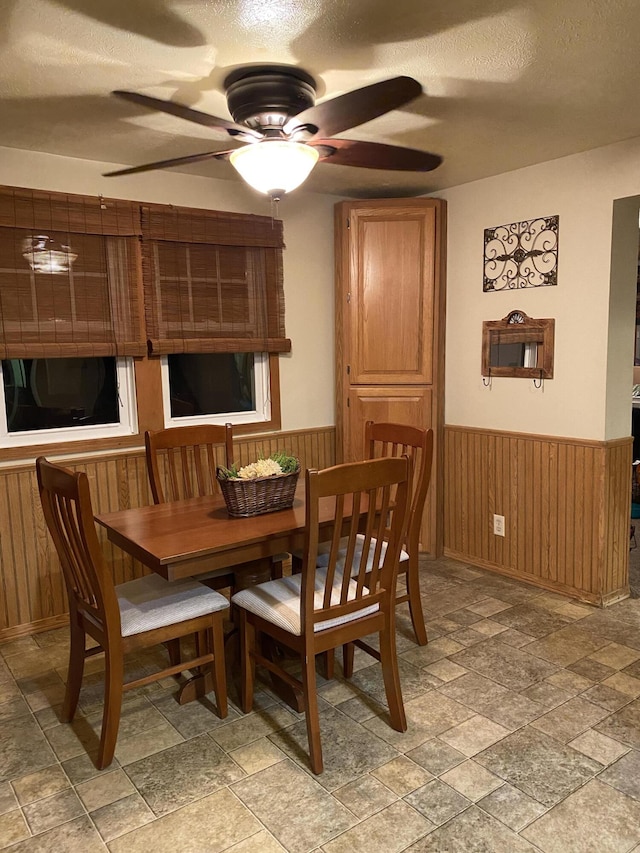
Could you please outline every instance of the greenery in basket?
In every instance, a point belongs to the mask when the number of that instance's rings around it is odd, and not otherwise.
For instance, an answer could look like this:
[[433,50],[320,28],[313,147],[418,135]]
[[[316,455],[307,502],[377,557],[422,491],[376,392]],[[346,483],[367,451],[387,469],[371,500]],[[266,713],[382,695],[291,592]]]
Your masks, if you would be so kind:
[[267,459],[262,458],[246,466],[240,468],[234,463],[230,468],[218,467],[218,479],[236,479],[247,480],[270,476],[277,476],[296,472],[299,468],[299,462],[297,458],[287,454],[283,451],[276,451]]

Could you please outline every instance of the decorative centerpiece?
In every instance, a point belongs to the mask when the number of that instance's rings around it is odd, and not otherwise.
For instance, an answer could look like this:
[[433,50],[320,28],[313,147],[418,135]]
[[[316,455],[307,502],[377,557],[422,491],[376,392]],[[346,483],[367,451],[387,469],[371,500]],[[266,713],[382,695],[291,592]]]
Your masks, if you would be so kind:
[[244,517],[267,513],[291,507],[293,503],[300,467],[298,459],[279,450],[266,459],[262,458],[241,468],[234,464],[229,468],[217,467],[217,477],[229,514],[234,517]]

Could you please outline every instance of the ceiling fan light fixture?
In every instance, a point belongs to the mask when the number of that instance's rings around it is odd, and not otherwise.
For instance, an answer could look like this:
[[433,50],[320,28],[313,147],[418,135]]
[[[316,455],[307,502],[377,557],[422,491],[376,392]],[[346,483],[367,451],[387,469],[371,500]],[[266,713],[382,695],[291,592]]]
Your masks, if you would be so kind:
[[45,235],[37,235],[26,238],[22,241],[22,254],[34,272],[59,275],[68,273],[72,264],[78,257],[77,253],[73,252],[70,246],[62,244]]
[[301,143],[274,139],[265,139],[264,141],[244,146],[233,151],[228,159],[245,181],[259,192],[278,198],[301,185],[307,178],[319,159],[319,153],[315,148]]

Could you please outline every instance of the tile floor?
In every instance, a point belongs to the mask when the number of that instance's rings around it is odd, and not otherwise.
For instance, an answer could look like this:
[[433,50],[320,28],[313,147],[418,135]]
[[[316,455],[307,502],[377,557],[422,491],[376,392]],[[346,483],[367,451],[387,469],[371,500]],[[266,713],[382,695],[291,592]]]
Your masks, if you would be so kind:
[[[66,672],[67,635],[64,629],[0,644],[0,849],[15,851],[110,851],[288,853],[527,853],[617,853],[640,850],[640,599],[628,600],[602,611],[448,560],[424,563],[422,580],[430,643],[421,649],[412,641],[406,612],[399,611],[400,666],[409,730],[401,735],[387,726],[379,664],[359,651],[353,680],[319,681],[325,773],[315,778],[307,769],[304,719],[278,702],[266,687],[257,693],[255,711],[244,717],[233,703],[227,720],[220,721],[207,700],[180,708],[174,700],[175,681],[169,680],[126,695],[115,763],[99,773],[86,753],[96,746],[101,717],[100,659],[89,660],[78,715],[72,726],[58,722]],[[143,673],[153,662],[148,655],[131,660],[129,667]]]

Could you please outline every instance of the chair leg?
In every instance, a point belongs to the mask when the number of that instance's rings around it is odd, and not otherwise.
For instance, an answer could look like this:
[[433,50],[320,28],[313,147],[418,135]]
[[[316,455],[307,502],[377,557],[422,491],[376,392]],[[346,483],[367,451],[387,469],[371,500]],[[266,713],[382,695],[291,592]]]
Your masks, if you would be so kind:
[[305,712],[310,758],[311,769],[316,774],[322,773],[323,765],[316,684],[315,656],[306,651],[303,654],[302,678],[305,706]]
[[241,699],[242,709],[244,713],[249,713],[253,705],[253,701],[255,670],[255,661],[252,655],[256,640],[254,627],[249,622],[246,611],[242,608],[238,608],[240,612],[241,665]]
[[85,644],[86,638],[84,629],[76,622],[72,613],[70,628],[70,646],[69,663],[65,693],[61,716],[63,722],[71,722],[74,717],[78,702],[83,675],[85,658]]
[[118,651],[114,654],[107,648],[105,652],[105,694],[102,726],[97,765],[98,769],[103,769],[111,764],[114,755],[121,713],[124,674],[122,653]]
[[393,729],[403,732],[407,730],[407,725],[401,690],[395,639],[395,628],[393,624],[380,631],[380,650],[383,679],[387,701],[389,708],[391,725]]
[[406,577],[407,589],[409,596],[409,606],[411,619],[417,642],[420,645],[426,645],[428,641],[423,612],[421,598],[419,582],[419,566],[417,561],[410,560],[409,566]]
[[179,637],[178,639],[167,640],[164,645],[167,649],[169,657],[170,662],[171,666],[179,664],[181,660],[180,643]]
[[224,638],[222,614],[218,613],[213,615],[213,625],[210,633],[211,637],[212,651],[214,655],[213,667],[214,689],[219,718],[225,719],[228,713],[226,678],[224,648]]
[[353,643],[348,643],[343,646],[343,673],[345,678],[351,678],[353,674],[354,662],[354,654],[355,648]]
[[335,649],[330,649],[320,655],[321,661],[321,670],[323,677],[327,680],[333,680],[335,668]]

